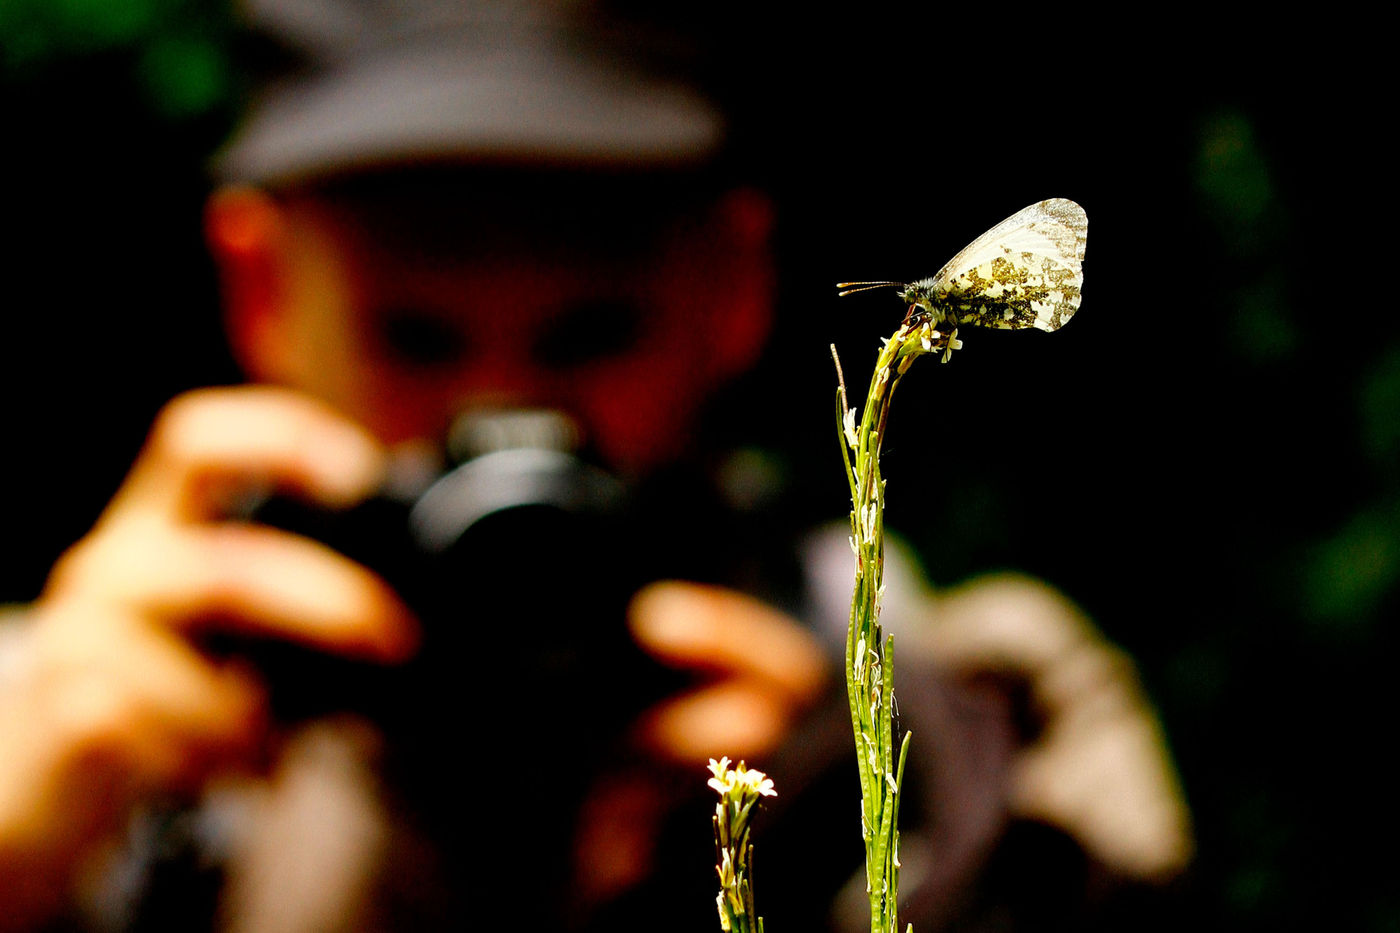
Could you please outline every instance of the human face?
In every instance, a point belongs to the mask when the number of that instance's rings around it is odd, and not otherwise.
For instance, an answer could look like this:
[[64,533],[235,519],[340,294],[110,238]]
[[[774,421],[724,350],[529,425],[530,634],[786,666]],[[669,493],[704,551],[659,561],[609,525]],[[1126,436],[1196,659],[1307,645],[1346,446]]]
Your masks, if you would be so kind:
[[284,365],[264,374],[316,394],[356,417],[388,442],[442,438],[454,417],[471,409],[555,408],[575,417],[590,448],[606,463],[625,472],[642,471],[682,452],[699,408],[712,389],[750,363],[767,328],[770,296],[766,207],[750,194],[682,201],[673,209],[637,193],[555,190],[510,189],[472,200],[455,191],[441,200],[398,194],[338,197],[333,193],[288,198],[280,206],[287,235],[282,238],[278,308]]

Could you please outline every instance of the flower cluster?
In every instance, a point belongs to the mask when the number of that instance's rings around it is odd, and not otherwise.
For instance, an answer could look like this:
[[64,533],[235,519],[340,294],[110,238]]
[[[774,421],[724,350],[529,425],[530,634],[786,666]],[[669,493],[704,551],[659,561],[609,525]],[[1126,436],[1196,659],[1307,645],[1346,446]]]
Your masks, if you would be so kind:
[[734,769],[729,768],[730,760],[725,756],[718,761],[710,759],[708,768],[714,776],[706,783],[724,798],[734,797],[737,791],[741,797],[746,798],[751,795],[776,796],[773,781],[762,772],[754,769],[748,769],[742,760]]
[[901,374],[907,370],[914,357],[923,354],[941,354],[941,362],[948,362],[953,352],[962,348],[963,343],[958,337],[957,328],[938,330],[929,319],[921,321],[917,320],[906,325],[895,335],[897,340],[902,336],[901,347],[902,358],[899,364],[899,370]]
[[760,771],[748,769],[742,760],[733,769],[727,756],[717,761],[711,758],[709,768],[713,776],[707,784],[721,795],[713,819],[720,890],[716,899],[721,928],[726,933],[763,933],[763,921],[755,914],[751,884],[752,845],[749,841],[749,822],[754,804],[763,796],[776,796],[773,781]]

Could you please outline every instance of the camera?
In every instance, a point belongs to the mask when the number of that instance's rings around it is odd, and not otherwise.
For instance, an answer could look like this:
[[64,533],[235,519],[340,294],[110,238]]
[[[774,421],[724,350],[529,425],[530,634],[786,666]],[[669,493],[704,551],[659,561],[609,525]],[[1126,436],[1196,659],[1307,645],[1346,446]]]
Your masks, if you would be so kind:
[[575,453],[577,434],[568,417],[548,410],[472,413],[458,419],[444,445],[446,468],[424,468],[421,457],[401,456],[380,494],[345,512],[319,509],[289,498],[274,497],[254,509],[249,518],[316,539],[376,572],[400,595],[422,624],[423,642],[415,658],[397,667],[352,661],[282,642],[264,641],[231,649],[248,658],[266,679],[275,717],[288,722],[336,712],[359,713],[384,727],[386,734],[409,736],[439,716],[509,715],[521,723],[547,723],[553,732],[598,737],[600,724],[618,728],[673,687],[671,676],[642,654],[627,635],[624,616],[630,595],[660,572],[633,500],[623,482]]

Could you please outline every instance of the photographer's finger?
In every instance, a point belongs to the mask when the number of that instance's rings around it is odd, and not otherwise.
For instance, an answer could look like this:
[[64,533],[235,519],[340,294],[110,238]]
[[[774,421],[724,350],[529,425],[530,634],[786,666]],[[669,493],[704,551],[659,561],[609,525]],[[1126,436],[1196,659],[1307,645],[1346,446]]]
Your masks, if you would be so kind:
[[665,582],[650,585],[634,596],[628,612],[628,622],[637,644],[661,662],[685,669],[708,671],[724,676],[746,676],[779,688],[793,700],[804,702],[817,697],[827,673],[827,662],[814,637],[792,618],[751,597],[728,589],[680,582]]
[[223,516],[239,494],[264,485],[293,491],[330,506],[344,506],[364,498],[380,483],[385,466],[385,451],[367,431],[320,402],[289,390],[265,386],[201,389],[176,398],[161,412],[125,485],[114,500],[110,513],[132,508],[151,509],[175,521],[199,521]]
[[[51,579],[51,591],[99,594],[103,601],[138,616],[162,620],[189,632],[216,631],[292,641],[333,653],[391,662],[407,659],[417,645],[417,624],[392,590],[372,572],[322,544],[279,530],[248,524],[224,523],[177,528],[161,527],[161,533],[103,535],[66,557]],[[140,540],[141,548],[119,546]]]
[[213,619],[221,630],[292,641],[337,654],[387,662],[405,661],[417,648],[419,632],[416,620],[391,588],[373,572],[324,545],[293,534],[259,526],[219,525],[194,529],[203,558],[188,585],[186,606],[194,611],[185,617],[197,624]]
[[792,723],[793,714],[789,704],[776,697],[769,686],[759,681],[735,679],[709,686],[670,700],[648,711],[637,724],[639,738],[646,747],[676,762],[698,764],[706,762],[720,752],[737,759],[754,759],[772,751],[786,734]]

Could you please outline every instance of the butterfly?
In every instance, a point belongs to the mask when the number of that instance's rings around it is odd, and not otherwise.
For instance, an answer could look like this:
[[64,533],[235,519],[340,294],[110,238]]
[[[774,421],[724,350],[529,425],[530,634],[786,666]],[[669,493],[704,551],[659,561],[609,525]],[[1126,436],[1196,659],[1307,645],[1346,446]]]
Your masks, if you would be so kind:
[[1026,207],[989,229],[957,254],[932,277],[910,283],[888,282],[839,282],[840,296],[881,287],[896,287],[909,306],[908,323],[921,314],[934,326],[946,320],[955,325],[969,324],[1010,329],[1033,327],[1049,332],[1062,327],[1080,306],[1082,281],[1081,263],[1085,252],[1087,218],[1082,206],[1068,199],[1049,199]]

